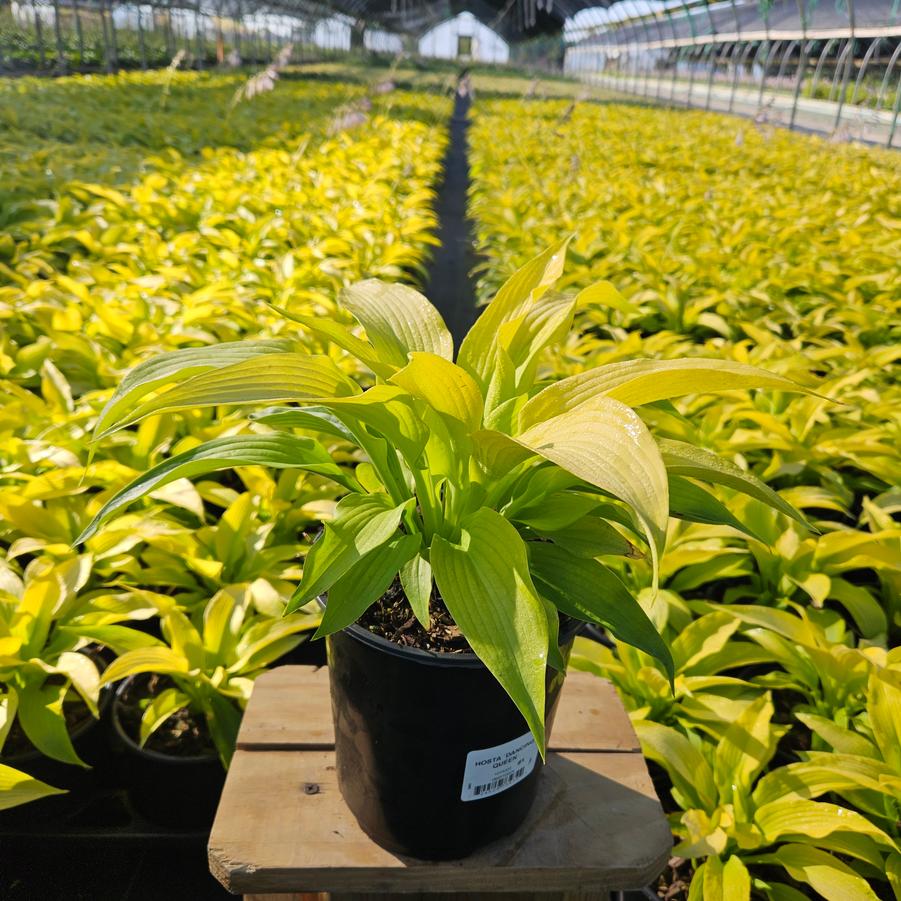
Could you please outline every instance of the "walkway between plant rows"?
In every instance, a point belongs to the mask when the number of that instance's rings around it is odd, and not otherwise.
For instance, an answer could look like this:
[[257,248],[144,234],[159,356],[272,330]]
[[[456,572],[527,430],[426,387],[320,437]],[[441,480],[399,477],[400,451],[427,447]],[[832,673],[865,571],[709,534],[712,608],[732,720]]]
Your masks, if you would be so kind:
[[[616,95],[697,108],[706,108],[718,112],[732,112],[742,116],[761,119],[777,126],[787,126],[791,120],[791,110],[795,101],[792,93],[765,89],[762,96],[759,88],[740,87],[733,91],[730,86],[719,84],[708,85],[706,77],[699,75],[694,82],[647,77],[635,79],[599,74],[589,74],[583,79]],[[876,111],[825,100],[798,97],[793,124],[801,130],[830,135],[836,132],[836,122],[839,134],[881,146],[901,147],[901,126],[893,109]]]
[[467,215],[467,202],[469,183],[468,144],[467,134],[469,126],[468,113],[471,103],[470,91],[461,94],[458,90],[450,126],[450,140],[443,164],[444,177],[438,189],[435,209],[439,219],[437,235],[441,245],[435,249],[429,268],[424,293],[440,312],[453,336],[455,348],[459,348],[463,338],[477,317],[475,289],[470,274],[477,260],[474,248],[472,223]]

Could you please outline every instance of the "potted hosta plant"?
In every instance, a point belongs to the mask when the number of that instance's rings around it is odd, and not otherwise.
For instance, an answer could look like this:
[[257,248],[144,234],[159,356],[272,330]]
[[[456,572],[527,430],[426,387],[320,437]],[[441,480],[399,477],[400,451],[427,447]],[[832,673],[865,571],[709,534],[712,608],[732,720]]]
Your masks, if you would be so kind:
[[[102,650],[72,628],[85,606],[78,593],[90,571],[90,559],[76,558],[57,563],[39,558],[31,562],[21,578],[9,569],[0,594],[0,764],[62,789],[76,788],[91,781],[90,767],[102,760],[106,746],[97,720],[111,697],[101,690]],[[10,775],[23,793],[38,787]]]
[[298,645],[319,619],[301,611],[281,618],[258,614],[254,606],[252,593],[246,584],[221,589],[191,617],[167,596],[145,593],[158,607],[163,640],[129,627],[85,629],[120,654],[103,673],[102,685],[117,683],[111,714],[112,724],[125,756],[129,796],[136,810],[153,822],[182,827],[210,825],[233,751],[242,713],[255,679],[267,666]]
[[[295,403],[258,411],[249,433],[206,442],[151,469],[102,505],[85,537],[124,505],[174,479],[246,464],[300,468],[332,478],[347,492],[308,555],[289,612],[321,598],[325,609],[317,635],[328,635],[338,774],[343,795],[365,829],[386,847],[424,857],[455,857],[516,828],[533,800],[574,621],[591,621],[658,658],[672,675],[671,655],[642,608],[602,557],[647,555],[655,576],[670,513],[707,522],[729,521],[729,511],[697,482],[723,483],[795,513],[769,489],[735,465],[693,446],[654,439],[634,407],[688,393],[758,387],[798,390],[794,382],[742,364],[706,359],[616,362],[545,386],[537,379],[542,352],[569,333],[578,306],[609,294],[609,287],[573,295],[552,290],[564,267],[565,241],[532,260],[505,284],[455,352],[439,313],[412,288],[369,280],[347,289],[341,301],[349,322],[310,316],[290,317],[337,350],[324,357],[258,341],[182,350],[154,358],[131,371],[98,418],[96,439],[153,415],[222,404]],[[356,467],[339,466],[312,433],[361,451]],[[338,347],[357,360],[365,390],[335,362]]]

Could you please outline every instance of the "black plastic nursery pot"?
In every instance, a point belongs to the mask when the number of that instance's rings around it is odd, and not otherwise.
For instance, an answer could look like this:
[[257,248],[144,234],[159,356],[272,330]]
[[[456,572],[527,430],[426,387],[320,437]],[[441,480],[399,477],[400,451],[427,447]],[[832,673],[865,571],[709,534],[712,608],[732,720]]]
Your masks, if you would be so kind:
[[123,720],[123,697],[140,676],[132,676],[122,681],[117,688],[111,711],[111,719],[114,731],[123,753],[122,769],[128,797],[135,810],[142,816],[153,823],[181,830],[207,828],[212,824],[225,779],[225,771],[217,755],[213,752],[201,755],[185,756],[170,755],[140,746],[129,733]]
[[[355,624],[327,638],[338,781],[343,797],[365,832],[377,843],[393,852],[433,860],[461,858],[494,840],[514,832],[527,816],[536,795],[543,765],[524,718],[484,664],[473,654],[439,654],[395,644]],[[566,673],[547,668],[546,724],[550,735],[556,705]],[[571,621],[561,625],[561,651],[566,661],[581,622]]]
[[[70,739],[77,755],[88,767],[58,761],[45,755],[28,742],[27,747],[10,752],[8,738],[5,753],[0,753],[0,762],[54,787],[71,791],[90,789],[97,782],[100,771],[109,764],[109,750],[105,735],[105,728],[114,694],[108,686],[100,690],[97,704],[98,716],[94,717],[73,689],[64,704],[64,710],[70,710],[70,704],[80,706],[83,716],[77,723],[67,725]],[[56,795],[29,806],[1,811],[0,816],[4,821],[13,818],[29,818],[32,813],[44,812],[56,803]],[[107,667],[108,657],[103,648],[93,644],[79,652],[93,659],[101,672]]]
[[87,717],[70,731],[70,738],[76,753],[90,768],[84,768],[74,764],[64,763],[51,758],[34,748],[14,754],[0,754],[0,763],[10,766],[52,786],[68,790],[76,790],[90,786],[96,780],[96,768],[108,762],[108,752],[104,734],[103,721],[107,714],[112,698],[111,692],[102,689],[98,702],[99,718]]

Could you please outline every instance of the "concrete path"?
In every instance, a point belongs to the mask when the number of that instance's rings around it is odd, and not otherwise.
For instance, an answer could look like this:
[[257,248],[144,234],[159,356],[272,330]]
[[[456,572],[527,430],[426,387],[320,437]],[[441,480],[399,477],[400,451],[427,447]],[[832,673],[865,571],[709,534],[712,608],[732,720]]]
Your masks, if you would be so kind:
[[[718,83],[709,88],[706,79],[700,76],[692,83],[686,80],[673,81],[666,78],[620,77],[595,73],[581,75],[584,80],[618,96],[724,112],[730,112],[787,128],[791,121],[791,112],[794,99],[790,92],[765,90],[761,98],[759,87],[738,86],[733,94],[731,86]],[[889,141],[895,116],[891,110],[873,111],[825,100],[799,98],[793,126],[801,130],[886,146],[901,148],[901,117],[895,127],[891,145]]]

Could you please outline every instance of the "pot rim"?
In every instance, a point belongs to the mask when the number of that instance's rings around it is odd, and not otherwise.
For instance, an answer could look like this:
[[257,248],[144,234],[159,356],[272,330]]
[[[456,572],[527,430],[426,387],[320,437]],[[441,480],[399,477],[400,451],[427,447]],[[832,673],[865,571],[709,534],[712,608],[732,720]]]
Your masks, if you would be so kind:
[[110,718],[116,733],[131,752],[150,759],[172,765],[207,763],[213,761],[219,763],[219,755],[215,751],[202,755],[193,755],[187,756],[171,755],[140,746],[126,731],[119,719],[119,708],[125,704],[120,698],[124,691],[139,674],[135,674],[122,679],[116,687],[113,699]]
[[[355,622],[339,631],[366,645],[401,658],[411,659],[428,666],[467,668],[471,669],[486,668],[483,662],[473,651],[464,651],[456,653],[443,653],[401,645],[381,636],[372,633]],[[561,627],[559,638],[564,645],[574,638],[585,624],[580,620],[570,617],[571,622]],[[327,603],[327,594],[317,597],[318,604],[324,609]]]

